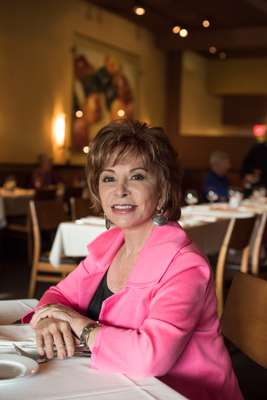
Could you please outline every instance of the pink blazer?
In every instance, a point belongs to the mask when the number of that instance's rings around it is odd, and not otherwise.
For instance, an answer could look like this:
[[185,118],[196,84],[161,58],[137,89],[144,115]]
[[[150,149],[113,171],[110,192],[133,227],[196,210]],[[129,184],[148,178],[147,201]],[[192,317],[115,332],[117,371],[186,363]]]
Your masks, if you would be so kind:
[[[191,400],[241,400],[242,396],[220,333],[216,310],[216,302],[211,271],[207,261],[178,224],[172,222],[167,225],[154,228],[142,251],[124,288],[104,301],[99,318],[102,326],[92,350],[91,366],[104,371],[119,372],[135,377],[155,376]],[[84,314],[93,295],[114,256],[123,242],[122,232],[117,228],[113,228],[100,236],[88,246],[89,255],[75,270],[56,286],[49,289],[41,299],[39,304],[60,303],[74,308]]]

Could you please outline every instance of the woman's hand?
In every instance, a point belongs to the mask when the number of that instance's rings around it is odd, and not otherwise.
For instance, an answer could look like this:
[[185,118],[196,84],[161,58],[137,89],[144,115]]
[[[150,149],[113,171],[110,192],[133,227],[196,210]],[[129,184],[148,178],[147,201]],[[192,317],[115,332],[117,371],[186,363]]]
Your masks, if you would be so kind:
[[96,322],[82,315],[76,311],[70,308],[63,305],[57,304],[52,304],[43,307],[36,311],[31,321],[31,326],[35,329],[39,326],[39,322],[45,319],[52,319],[66,322],[69,324],[70,328],[79,339],[83,328],[90,322],[94,323]]
[[58,358],[63,359],[67,356],[69,357],[73,356],[75,348],[75,342],[69,322],[48,317],[44,319],[41,319],[36,323],[34,328],[36,333],[37,352],[41,355],[46,355],[50,359],[54,358],[55,350]]

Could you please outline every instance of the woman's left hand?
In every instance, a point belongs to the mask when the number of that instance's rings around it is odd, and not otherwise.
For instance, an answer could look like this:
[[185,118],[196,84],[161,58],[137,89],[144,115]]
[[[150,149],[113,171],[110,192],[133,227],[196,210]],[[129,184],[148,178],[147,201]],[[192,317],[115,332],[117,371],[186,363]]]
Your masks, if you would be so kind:
[[32,327],[35,329],[39,321],[45,318],[52,318],[64,321],[66,321],[70,324],[71,328],[77,337],[80,337],[83,328],[91,321],[93,325],[94,321],[82,315],[76,311],[70,308],[63,305],[57,304],[50,304],[43,307],[36,311],[32,318],[31,323]]

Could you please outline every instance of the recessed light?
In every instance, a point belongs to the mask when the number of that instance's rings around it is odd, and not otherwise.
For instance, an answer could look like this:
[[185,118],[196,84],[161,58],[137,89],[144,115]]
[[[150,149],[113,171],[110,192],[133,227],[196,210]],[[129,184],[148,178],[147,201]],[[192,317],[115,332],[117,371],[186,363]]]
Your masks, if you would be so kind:
[[202,26],[205,28],[211,27],[210,26],[210,21],[208,19],[204,19],[202,22]]
[[214,54],[217,52],[217,48],[214,46],[210,46],[209,49],[209,53]]
[[184,28],[180,29],[179,33],[180,37],[184,38],[188,36],[188,30]]
[[178,34],[180,32],[181,28],[179,25],[175,25],[172,27],[172,31],[174,34]]

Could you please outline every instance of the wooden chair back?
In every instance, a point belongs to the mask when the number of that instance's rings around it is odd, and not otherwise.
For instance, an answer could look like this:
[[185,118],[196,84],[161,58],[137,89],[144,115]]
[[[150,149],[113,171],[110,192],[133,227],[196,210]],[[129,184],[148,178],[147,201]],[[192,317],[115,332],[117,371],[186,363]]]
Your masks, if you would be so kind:
[[267,213],[263,213],[262,215],[258,217],[258,225],[256,234],[254,240],[251,258],[251,271],[253,275],[258,275],[259,273],[259,268],[261,251],[263,243],[267,241]]
[[244,353],[254,361],[266,369],[267,367],[267,281],[258,278],[251,275],[238,272],[234,278],[227,297],[221,322],[223,335]]
[[224,299],[224,276],[227,259],[227,255],[230,248],[231,249],[242,251],[242,256],[241,260],[240,271],[247,273],[248,271],[250,244],[252,234],[256,219],[255,215],[247,218],[234,218],[230,220],[222,245],[219,254],[216,268],[215,279],[216,292],[218,305],[218,313],[219,317],[222,315]]
[[57,195],[57,188],[55,187],[50,188],[50,187],[48,188],[36,188],[35,191],[34,199],[38,201],[41,200],[51,200],[56,199]]
[[72,198],[70,199],[71,211],[71,219],[74,221],[80,218],[82,218],[90,216],[100,216],[100,214],[95,212],[94,210],[91,202],[89,198]]
[[[38,201],[31,200],[29,205],[30,209],[30,214],[33,236],[33,259],[31,277],[29,291],[29,297],[33,297],[35,290],[37,281],[52,282],[57,282],[68,273],[72,271],[77,265],[69,263],[60,265],[56,270],[49,262],[47,258],[42,260],[41,258],[44,247],[43,235],[52,232],[53,238],[59,223],[66,221],[67,217],[64,207],[64,203],[58,200]],[[46,236],[44,241],[48,243],[49,250],[51,245],[51,237]]]

